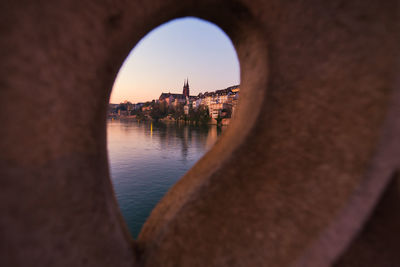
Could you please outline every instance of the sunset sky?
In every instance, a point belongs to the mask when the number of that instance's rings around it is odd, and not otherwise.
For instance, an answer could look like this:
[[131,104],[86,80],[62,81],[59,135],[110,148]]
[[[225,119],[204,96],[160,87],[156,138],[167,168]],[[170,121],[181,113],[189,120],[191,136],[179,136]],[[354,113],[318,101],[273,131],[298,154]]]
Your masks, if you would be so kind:
[[195,18],[184,18],[171,21],[158,27],[149,33],[136,45],[127,58],[121,68],[113,87],[110,103],[119,103],[127,100],[133,103],[148,101],[158,98],[161,92],[182,93],[184,79],[188,78],[190,86],[190,95],[196,95],[201,92],[218,90],[240,83],[240,70],[236,52],[230,40],[224,32],[214,24]]

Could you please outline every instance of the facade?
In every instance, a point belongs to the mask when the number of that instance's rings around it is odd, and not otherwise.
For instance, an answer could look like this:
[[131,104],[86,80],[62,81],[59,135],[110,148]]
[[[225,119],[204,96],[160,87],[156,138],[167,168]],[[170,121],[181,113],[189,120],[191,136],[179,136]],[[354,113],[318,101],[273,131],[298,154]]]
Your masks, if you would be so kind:
[[[199,108],[202,104],[208,108],[210,117],[214,119],[219,117],[224,118],[230,118],[235,115],[240,89],[239,85],[232,86],[225,89],[219,90],[212,92],[199,93],[197,96],[190,96],[189,81],[186,79],[183,86],[182,94],[168,93],[162,93],[158,100],[153,100],[153,103],[164,103],[168,106],[176,107],[183,104],[184,114],[189,116],[190,105],[195,110]],[[152,107],[144,103],[133,104],[127,101],[123,102],[125,103],[118,104],[126,106],[126,112],[118,110],[120,115],[129,114],[136,110],[149,111]],[[116,107],[110,105],[110,114],[117,111]]]
[[162,93],[159,98],[159,102],[163,102],[164,101],[168,104],[166,105],[170,105],[172,104],[176,101],[180,103],[185,103],[185,96],[184,98],[183,94],[164,93]]
[[184,107],[184,113],[185,115],[189,115],[189,109],[190,109],[188,104],[187,103]]
[[145,103],[136,103],[134,107],[134,110],[140,110],[141,108],[144,104]]
[[232,110],[232,105],[227,103],[214,103],[209,106],[209,113],[211,118],[215,119],[219,116],[224,117],[222,116],[227,115],[222,113],[225,111],[225,113],[229,110]]
[[219,116],[226,116],[230,117],[233,112],[236,108],[238,98],[240,89],[239,85],[235,85],[221,90],[217,90],[214,92],[209,92],[201,93],[191,102],[194,109],[196,109],[202,104],[208,107],[210,116],[215,119]]
[[194,98],[192,102],[192,106],[194,110],[195,109],[199,108],[199,106],[203,104],[202,101],[203,103],[202,99],[203,100],[202,98]]
[[189,86],[188,79],[184,81],[184,82],[182,94],[166,93],[162,93],[159,98],[159,101],[162,102],[166,102],[168,106],[169,105],[173,105],[176,106],[179,104],[187,104],[191,101],[190,100],[194,98],[193,96],[190,96],[190,91]]
[[142,109],[142,111],[149,111],[153,108],[150,106],[144,106],[140,109]]

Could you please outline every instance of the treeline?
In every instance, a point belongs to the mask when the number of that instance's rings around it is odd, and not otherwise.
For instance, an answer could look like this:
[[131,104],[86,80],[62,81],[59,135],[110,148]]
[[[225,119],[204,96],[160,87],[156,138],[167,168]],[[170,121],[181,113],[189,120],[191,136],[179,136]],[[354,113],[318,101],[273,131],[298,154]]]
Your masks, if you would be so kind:
[[190,104],[189,109],[188,115],[185,114],[184,109],[184,104],[179,104],[175,106],[169,105],[169,106],[164,102],[160,103],[153,103],[149,114],[152,119],[156,121],[168,117],[177,121],[183,121],[188,122],[199,125],[205,125],[209,123],[210,119],[208,107],[201,105],[197,109],[193,109]]
[[133,104],[129,102],[120,104],[110,109],[110,114],[115,114],[120,113],[129,116],[135,116],[137,120],[146,120],[151,119],[157,121],[167,118],[171,120],[179,121],[183,121],[194,124],[199,125],[204,125],[208,124],[211,118],[209,114],[209,110],[207,106],[201,104],[197,109],[193,109],[191,105],[189,105],[189,110],[188,114],[185,114],[185,108],[183,103],[175,105],[169,105],[165,102],[159,102],[153,101],[144,103],[140,108],[134,108]]

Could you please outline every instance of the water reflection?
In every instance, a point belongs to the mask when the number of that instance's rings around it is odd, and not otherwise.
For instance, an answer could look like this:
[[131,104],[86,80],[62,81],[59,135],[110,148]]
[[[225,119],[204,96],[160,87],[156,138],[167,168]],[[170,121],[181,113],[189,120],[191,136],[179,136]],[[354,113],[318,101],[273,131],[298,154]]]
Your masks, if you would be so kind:
[[111,120],[107,124],[108,148],[112,179],[116,195],[123,215],[133,236],[137,237],[141,227],[155,205],[172,185],[214,144],[222,130],[215,126],[199,127],[180,124],[168,124],[160,123]]

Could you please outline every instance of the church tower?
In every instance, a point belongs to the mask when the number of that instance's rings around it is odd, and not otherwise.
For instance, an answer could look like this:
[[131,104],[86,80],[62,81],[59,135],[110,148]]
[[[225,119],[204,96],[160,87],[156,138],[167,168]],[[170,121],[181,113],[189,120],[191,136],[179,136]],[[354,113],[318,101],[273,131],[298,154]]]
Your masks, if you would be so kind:
[[189,86],[188,79],[184,81],[183,92],[184,97],[187,98],[190,96]]

